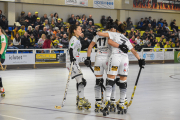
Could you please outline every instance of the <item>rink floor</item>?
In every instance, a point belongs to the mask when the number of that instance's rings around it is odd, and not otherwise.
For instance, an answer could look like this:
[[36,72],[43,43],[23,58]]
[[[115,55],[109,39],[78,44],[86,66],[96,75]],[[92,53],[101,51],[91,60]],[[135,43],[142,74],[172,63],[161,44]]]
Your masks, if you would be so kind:
[[[88,110],[79,111],[76,106],[76,81],[71,79],[69,86],[66,103],[64,107],[60,111],[54,108],[55,105],[61,105],[68,75],[68,72],[66,68],[50,69],[41,69],[19,70],[12,70],[0,71],[0,75],[1,75],[3,79],[3,83],[6,91],[6,96],[3,98],[0,97],[0,120],[112,120],[168,120],[179,120],[180,118],[180,64],[155,64],[151,65],[146,65],[146,68],[142,70],[132,105],[130,106],[126,115],[120,115],[116,113],[111,113],[107,117],[103,117],[102,113],[94,113],[94,102],[95,104],[94,92],[95,78],[93,74],[90,69],[86,67],[81,67],[84,74],[84,77],[87,81],[87,85],[85,88],[85,97],[89,99],[92,104],[92,108]],[[130,65],[128,80],[128,84],[127,95],[129,101],[132,93],[135,82],[139,69],[138,65]],[[116,98],[118,101],[120,92],[118,87],[116,87]]]

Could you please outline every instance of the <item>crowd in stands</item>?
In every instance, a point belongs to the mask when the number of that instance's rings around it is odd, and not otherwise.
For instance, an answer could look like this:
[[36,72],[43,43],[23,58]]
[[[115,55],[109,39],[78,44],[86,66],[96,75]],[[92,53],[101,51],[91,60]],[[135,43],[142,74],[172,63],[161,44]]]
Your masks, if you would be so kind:
[[[100,21],[101,25],[99,26],[95,25],[94,20],[91,14],[87,19],[85,14],[81,16],[72,14],[66,23],[64,22],[62,17],[61,19],[57,13],[52,14],[48,15],[44,14],[41,18],[36,11],[33,16],[30,11],[26,14],[23,10],[17,22],[19,22],[21,26],[14,26],[12,30],[8,30],[8,22],[0,9],[0,25],[5,31],[9,36],[8,49],[38,49],[43,48],[41,49],[59,48],[61,45],[64,48],[68,48],[69,43],[68,40],[68,32],[70,25],[74,24],[82,26],[82,33],[80,37],[80,40],[82,44],[82,49],[87,49],[92,40],[94,35],[93,33],[98,29],[96,28],[101,28],[101,30],[104,30],[106,23],[110,21],[112,17],[108,16],[106,19],[103,15]],[[135,49],[139,51],[143,48],[151,48],[144,51],[152,51],[152,48],[158,48],[160,49],[154,49],[154,51],[162,51],[161,48],[178,48],[177,50],[180,50],[179,44],[180,40],[180,31],[178,30],[178,26],[176,26],[176,20],[173,20],[170,24],[171,27],[168,27],[166,20],[160,19],[158,22],[150,17],[141,18],[137,25],[133,25],[130,17],[126,20],[127,24],[127,31],[124,33],[130,40]],[[118,20],[115,20],[116,24],[120,24]],[[44,50],[45,53],[49,51]],[[166,49],[167,52],[170,49]]]

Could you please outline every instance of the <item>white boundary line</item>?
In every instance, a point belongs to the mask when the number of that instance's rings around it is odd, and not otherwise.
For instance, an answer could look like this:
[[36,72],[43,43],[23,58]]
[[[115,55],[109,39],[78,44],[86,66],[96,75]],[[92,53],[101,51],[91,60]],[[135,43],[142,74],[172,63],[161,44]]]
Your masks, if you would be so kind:
[[11,116],[5,115],[0,114],[0,116],[2,116],[11,118],[19,120],[26,120],[24,119],[23,119]]

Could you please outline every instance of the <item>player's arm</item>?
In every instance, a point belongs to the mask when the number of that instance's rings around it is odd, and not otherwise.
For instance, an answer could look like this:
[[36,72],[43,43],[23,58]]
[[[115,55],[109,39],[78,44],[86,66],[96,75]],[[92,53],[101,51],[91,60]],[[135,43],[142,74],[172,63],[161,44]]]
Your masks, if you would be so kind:
[[91,52],[93,47],[96,43],[92,41],[89,46],[88,49],[87,53],[87,57],[90,57],[91,56]]
[[109,34],[107,33],[101,32],[97,32],[97,35],[105,37],[109,37]]
[[120,45],[112,40],[113,39],[108,39],[108,44],[114,47],[119,48],[125,53],[129,52],[128,51],[128,50],[127,46],[123,44],[121,45]]
[[140,58],[139,54],[136,52],[134,48],[132,48],[131,51],[138,60],[139,66],[140,68],[144,68],[145,64],[145,60]]
[[7,43],[3,42],[2,41],[1,46],[2,44],[0,54],[2,54],[3,53],[6,46],[6,44]]

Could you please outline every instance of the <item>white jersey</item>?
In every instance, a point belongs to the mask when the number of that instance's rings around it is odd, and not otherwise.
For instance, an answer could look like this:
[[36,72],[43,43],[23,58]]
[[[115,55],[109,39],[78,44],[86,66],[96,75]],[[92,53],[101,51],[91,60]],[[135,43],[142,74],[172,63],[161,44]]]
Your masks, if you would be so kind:
[[[127,46],[130,51],[133,47],[130,42],[128,38],[126,38],[123,34],[115,32],[109,32],[109,38],[113,40],[115,42],[121,45],[123,44],[127,45]],[[112,54],[122,54],[127,55],[127,53],[125,53],[118,48],[111,46]]]
[[80,41],[77,37],[73,36],[72,37],[69,42],[69,49],[72,48],[73,50],[73,54],[74,58],[77,58],[75,59],[79,58],[80,54],[81,48],[82,47]]
[[[96,56],[108,56],[110,52],[109,49],[108,41],[108,37],[104,37],[97,35],[92,39],[94,40],[91,40],[97,44],[97,48],[98,50]],[[109,32],[107,31],[106,31],[107,33]]]

